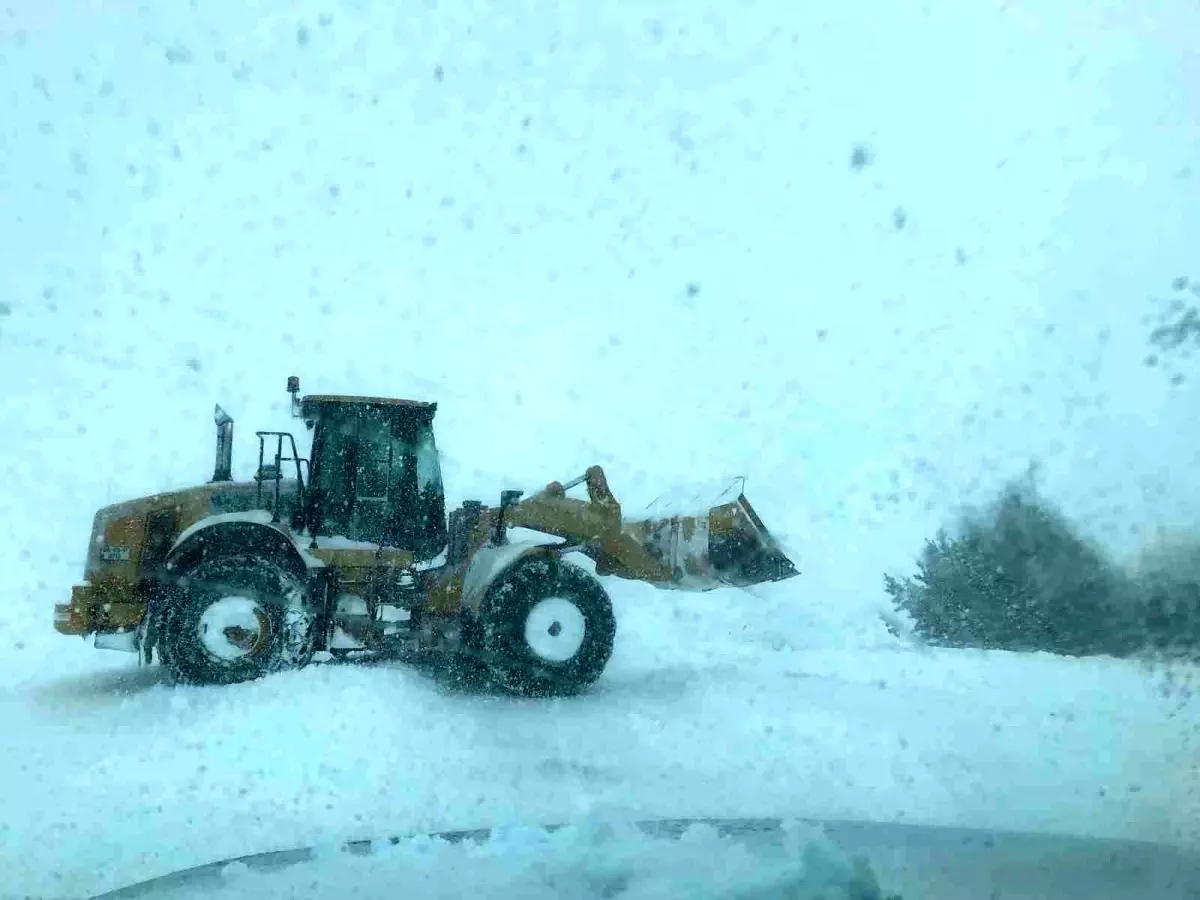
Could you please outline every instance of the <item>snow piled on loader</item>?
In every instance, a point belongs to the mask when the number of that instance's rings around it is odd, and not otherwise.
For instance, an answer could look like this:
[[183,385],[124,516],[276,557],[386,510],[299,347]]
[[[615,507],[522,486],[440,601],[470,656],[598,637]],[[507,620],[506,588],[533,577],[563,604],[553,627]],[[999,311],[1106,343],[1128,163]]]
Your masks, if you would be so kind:
[[[1143,300],[1196,273],[1198,134],[1193,46],[1200,13],[1186,0],[888,4],[654,0],[625,4],[539,0],[493,8],[456,2],[112,4],[10,4],[0,25],[0,474],[0,896],[72,898],[219,857],[420,830],[566,821],[610,808],[626,816],[820,816],[991,826],[1200,844],[1196,675],[1112,660],[923,649],[888,632],[882,573],[909,571],[925,537],[1038,457],[1045,490],[1100,540],[1132,553],[1155,528],[1193,526],[1200,503],[1194,432],[1200,377],[1174,384],[1147,361]],[[157,669],[52,632],[53,607],[81,576],[94,511],[107,504],[205,481],[213,470],[213,402],[235,417],[234,478],[253,475],[259,429],[294,429],[283,379],[297,373],[308,391],[436,400],[448,505],[604,466],[616,498],[635,516],[673,483],[743,472],[750,502],[804,574],[782,583],[694,596],[605,578],[619,615],[615,658],[592,693],[565,701],[522,701],[472,694],[410,667],[321,665],[223,689],[171,687]]]
[[705,517],[712,507],[735,501],[744,488],[745,479],[738,477],[675,485],[657,496],[642,509],[622,509],[623,516],[626,521],[636,521],[677,516],[688,516]]

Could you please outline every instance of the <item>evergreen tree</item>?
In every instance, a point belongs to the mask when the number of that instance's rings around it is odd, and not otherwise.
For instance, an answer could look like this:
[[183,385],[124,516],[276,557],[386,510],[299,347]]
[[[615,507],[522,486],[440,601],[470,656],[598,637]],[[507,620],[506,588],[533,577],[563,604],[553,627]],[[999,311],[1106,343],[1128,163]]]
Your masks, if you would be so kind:
[[1076,655],[1103,653],[1127,655],[1144,645],[1144,615],[1131,581],[1096,547],[1078,535],[1064,516],[1038,496],[1028,480],[1010,484],[995,503],[984,511],[972,511],[963,517],[953,537],[943,531],[925,545],[915,578],[885,577],[885,587],[896,606],[915,621],[917,634],[929,642],[949,646],[1031,651],[1037,650]]

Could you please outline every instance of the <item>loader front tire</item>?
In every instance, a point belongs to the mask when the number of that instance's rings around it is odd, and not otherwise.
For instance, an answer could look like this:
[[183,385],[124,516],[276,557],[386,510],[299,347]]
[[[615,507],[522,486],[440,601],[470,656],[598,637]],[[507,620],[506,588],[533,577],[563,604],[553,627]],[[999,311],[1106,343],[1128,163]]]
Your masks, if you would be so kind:
[[616,629],[611,600],[596,578],[575,565],[545,558],[532,558],[519,563],[488,590],[480,609],[477,639],[487,663],[502,686],[523,696],[564,696],[582,692],[600,676],[612,655]]
[[193,684],[229,684],[256,679],[275,671],[303,666],[313,655],[314,616],[303,583],[294,575],[263,560],[247,557],[225,557],[203,562],[181,579],[175,601],[164,611],[158,647],[161,661],[178,682]]

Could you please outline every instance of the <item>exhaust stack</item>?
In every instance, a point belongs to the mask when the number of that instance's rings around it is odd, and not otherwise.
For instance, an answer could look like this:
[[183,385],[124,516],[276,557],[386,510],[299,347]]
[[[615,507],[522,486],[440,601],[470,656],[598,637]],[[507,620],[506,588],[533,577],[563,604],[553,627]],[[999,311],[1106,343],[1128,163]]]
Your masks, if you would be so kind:
[[287,390],[291,397],[291,414],[293,418],[299,418],[301,415],[301,401],[299,396],[300,386],[299,376],[289,376],[287,379]]
[[231,481],[232,446],[233,434],[233,419],[217,404],[214,410],[214,420],[217,427],[216,461],[211,483]]

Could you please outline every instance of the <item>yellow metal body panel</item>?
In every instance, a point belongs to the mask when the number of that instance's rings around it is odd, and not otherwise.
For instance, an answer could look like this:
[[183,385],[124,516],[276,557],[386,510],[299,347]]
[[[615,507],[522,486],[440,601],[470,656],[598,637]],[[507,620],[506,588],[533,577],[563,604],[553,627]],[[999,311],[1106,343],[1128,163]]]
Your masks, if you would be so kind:
[[138,516],[127,516],[110,521],[106,526],[103,533],[104,546],[111,548],[118,547],[129,550],[129,559],[122,561],[105,563],[105,575],[131,581],[136,577],[144,545],[145,519]]
[[141,597],[137,584],[108,577],[98,583],[73,586],[70,604],[56,604],[54,622],[57,632],[73,635],[122,630],[138,626],[145,614],[147,606],[145,599]]
[[357,548],[349,549],[319,547],[306,551],[328,565],[341,568],[367,568],[377,566],[403,568],[413,565],[414,555],[409,551],[390,549]]
[[[586,545],[588,555],[597,561],[597,573],[652,582],[670,582],[675,578],[672,569],[654,556],[636,536],[623,531],[621,506],[605,488],[604,492],[593,490],[594,499],[584,500],[567,497],[552,490],[545,490],[515,505],[505,513],[506,524],[523,526]],[[488,510],[489,517],[493,522],[496,510]],[[604,478],[600,472],[592,478]]]
[[427,582],[425,611],[428,615],[443,616],[456,616],[462,608],[463,569],[448,573],[441,573],[440,577],[434,576]]
[[91,631],[90,622],[90,607],[79,601],[75,587],[72,594],[72,601],[66,604],[56,604],[54,612],[54,629],[63,635],[85,635]]
[[102,512],[111,512],[114,518],[132,516],[143,518],[152,512],[174,506],[180,509],[180,529],[211,513],[213,495],[226,488],[225,484],[206,484],[174,491],[160,493],[116,504],[105,508]]

